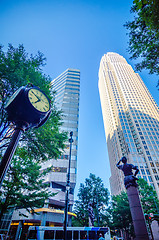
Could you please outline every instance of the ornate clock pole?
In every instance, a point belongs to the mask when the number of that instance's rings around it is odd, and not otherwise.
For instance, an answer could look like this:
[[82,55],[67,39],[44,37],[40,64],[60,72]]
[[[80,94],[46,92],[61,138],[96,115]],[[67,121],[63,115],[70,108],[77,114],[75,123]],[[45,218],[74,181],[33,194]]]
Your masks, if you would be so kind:
[[22,132],[25,131],[25,127],[24,125],[22,126],[17,124],[15,128],[14,133],[11,140],[5,153],[1,161],[0,168],[0,188],[2,184],[6,173],[8,169],[10,162],[13,156],[17,146]]
[[7,103],[5,107],[8,115],[8,121],[12,122],[15,126],[14,132],[10,142],[2,159],[0,165],[0,188],[2,184],[15,151],[22,133],[30,128],[36,127],[37,128],[43,125],[47,120],[51,113],[51,106],[50,101],[48,98],[39,88],[32,85],[27,85],[27,86],[19,88],[11,97]]

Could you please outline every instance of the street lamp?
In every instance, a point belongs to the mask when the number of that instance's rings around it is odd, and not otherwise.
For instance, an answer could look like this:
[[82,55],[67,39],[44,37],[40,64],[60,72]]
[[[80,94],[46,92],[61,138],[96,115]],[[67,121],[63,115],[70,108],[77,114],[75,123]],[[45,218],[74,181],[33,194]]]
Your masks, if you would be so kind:
[[70,134],[69,143],[70,143],[70,147],[69,160],[69,164],[67,177],[66,190],[65,203],[65,207],[64,222],[64,240],[67,240],[67,221],[68,205],[69,198],[70,184],[70,174],[71,158],[71,152],[73,140],[72,135],[73,137],[73,133],[71,130]]

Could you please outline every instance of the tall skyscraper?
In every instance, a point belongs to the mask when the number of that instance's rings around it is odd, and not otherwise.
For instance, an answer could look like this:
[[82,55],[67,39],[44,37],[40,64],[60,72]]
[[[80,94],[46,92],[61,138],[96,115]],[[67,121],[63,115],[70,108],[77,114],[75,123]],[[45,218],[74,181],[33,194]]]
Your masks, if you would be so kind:
[[[57,109],[62,111],[62,121],[63,123],[61,127],[61,131],[65,131],[68,132],[68,136],[71,131],[73,131],[73,140],[71,156],[70,180],[70,196],[69,194],[70,205],[73,205],[73,198],[74,190],[76,182],[77,155],[78,139],[78,130],[79,108],[80,82],[80,71],[73,69],[68,69],[60,75],[51,82],[51,89],[56,92],[55,98],[55,102]],[[53,158],[48,164],[53,166],[52,171],[48,175],[47,182],[50,182],[50,186],[54,192],[59,193],[50,200],[50,204],[52,204],[52,207],[59,208],[63,209],[65,202],[65,189],[67,178],[68,169],[69,163],[69,154],[70,146],[68,141],[66,147],[63,153],[60,158],[55,160]]]
[[128,162],[138,166],[140,172],[139,172],[138,177],[144,178],[148,183],[154,187],[159,198],[159,109],[153,98],[140,77],[132,68],[123,57],[116,53],[109,52],[102,57],[99,70],[99,88],[103,118],[106,136],[111,172],[110,183],[112,195],[117,194],[124,190],[123,177],[122,172],[117,169],[116,164],[122,156],[126,156],[128,158]]

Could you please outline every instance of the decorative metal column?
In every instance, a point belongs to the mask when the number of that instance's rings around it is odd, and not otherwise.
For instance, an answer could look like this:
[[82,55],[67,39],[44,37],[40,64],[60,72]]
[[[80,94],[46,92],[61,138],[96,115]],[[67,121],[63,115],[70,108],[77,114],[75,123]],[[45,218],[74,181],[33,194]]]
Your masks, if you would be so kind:
[[71,153],[73,140],[72,135],[73,137],[73,133],[71,130],[70,135],[69,141],[70,145],[69,161],[68,173],[67,177],[66,190],[65,203],[65,207],[64,222],[64,240],[67,240],[67,228],[68,216],[67,212],[68,214],[68,207],[69,199],[70,183],[70,174],[71,158]]

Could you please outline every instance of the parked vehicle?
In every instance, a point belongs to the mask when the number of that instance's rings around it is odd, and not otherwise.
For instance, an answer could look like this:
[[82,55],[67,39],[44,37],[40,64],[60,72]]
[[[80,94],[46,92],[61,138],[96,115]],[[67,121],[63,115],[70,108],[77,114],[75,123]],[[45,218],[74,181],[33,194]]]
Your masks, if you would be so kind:
[[[111,240],[110,231],[111,230],[107,227],[100,227],[102,228],[96,227],[68,227],[67,230],[67,238],[70,240],[79,240],[84,239],[91,240],[95,240],[99,239],[99,235],[101,232],[105,240]],[[64,232],[63,227],[53,227],[35,226],[30,226],[28,232],[27,240],[46,240],[44,239],[51,240],[63,240],[64,238]]]

